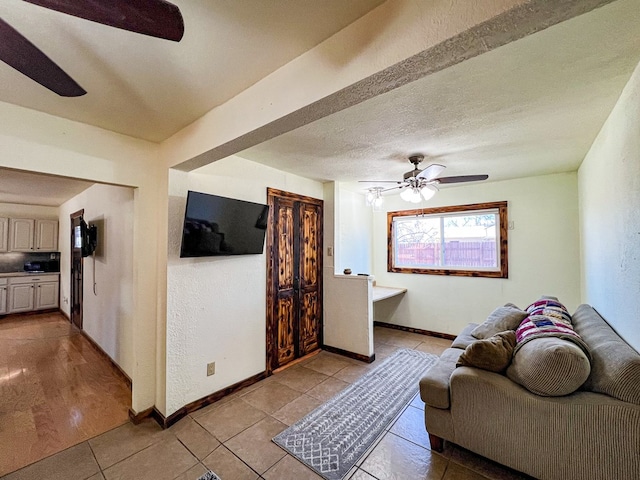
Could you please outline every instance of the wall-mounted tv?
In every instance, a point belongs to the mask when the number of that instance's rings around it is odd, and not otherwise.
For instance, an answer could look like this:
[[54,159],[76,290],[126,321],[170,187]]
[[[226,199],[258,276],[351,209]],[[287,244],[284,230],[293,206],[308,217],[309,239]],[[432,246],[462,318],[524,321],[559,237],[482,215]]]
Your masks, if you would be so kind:
[[180,257],[224,256],[229,255],[262,254],[263,250],[269,210],[267,205],[192,191],[188,191],[182,238]]

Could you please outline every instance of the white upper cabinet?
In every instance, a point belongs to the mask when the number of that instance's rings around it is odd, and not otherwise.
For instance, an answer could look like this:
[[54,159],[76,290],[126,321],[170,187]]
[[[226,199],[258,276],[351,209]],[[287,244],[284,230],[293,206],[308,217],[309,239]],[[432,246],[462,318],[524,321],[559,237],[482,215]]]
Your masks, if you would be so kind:
[[9,224],[9,219],[5,217],[0,217],[0,252],[8,252]]
[[18,218],[9,219],[8,251],[31,252],[37,251],[44,252],[50,252],[57,251],[58,247],[58,220],[52,220],[30,219]]
[[57,251],[58,243],[58,220],[39,220],[39,219],[34,222],[36,227],[35,234],[35,250],[44,252]]
[[34,250],[34,240],[35,220],[32,219],[10,218],[9,241],[9,250],[11,251],[30,252]]

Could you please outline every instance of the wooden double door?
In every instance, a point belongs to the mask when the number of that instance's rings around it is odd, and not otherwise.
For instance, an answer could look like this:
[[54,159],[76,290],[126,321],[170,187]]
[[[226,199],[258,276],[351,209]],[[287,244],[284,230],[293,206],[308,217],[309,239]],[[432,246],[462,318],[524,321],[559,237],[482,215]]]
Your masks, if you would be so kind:
[[267,240],[267,371],[268,375],[274,370],[321,347],[322,343],[322,247],[323,201],[274,189],[268,189],[268,203],[270,207],[270,221],[268,225]]

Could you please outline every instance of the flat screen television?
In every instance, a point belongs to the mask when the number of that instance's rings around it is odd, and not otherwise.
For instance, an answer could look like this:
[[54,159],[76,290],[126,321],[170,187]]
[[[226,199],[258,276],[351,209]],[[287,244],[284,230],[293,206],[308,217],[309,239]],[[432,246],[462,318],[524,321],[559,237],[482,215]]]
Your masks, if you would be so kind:
[[182,237],[180,257],[226,256],[231,255],[262,254],[263,250],[269,210],[267,205],[192,191],[188,191]]

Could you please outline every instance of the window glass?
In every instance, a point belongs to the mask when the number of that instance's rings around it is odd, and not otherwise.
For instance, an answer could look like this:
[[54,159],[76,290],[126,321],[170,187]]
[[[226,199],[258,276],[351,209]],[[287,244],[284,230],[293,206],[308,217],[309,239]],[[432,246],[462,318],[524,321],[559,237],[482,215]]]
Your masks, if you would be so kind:
[[487,204],[480,204],[394,212],[389,212],[389,271],[404,273],[426,273],[446,275],[487,276],[507,278],[507,220],[506,201]]

